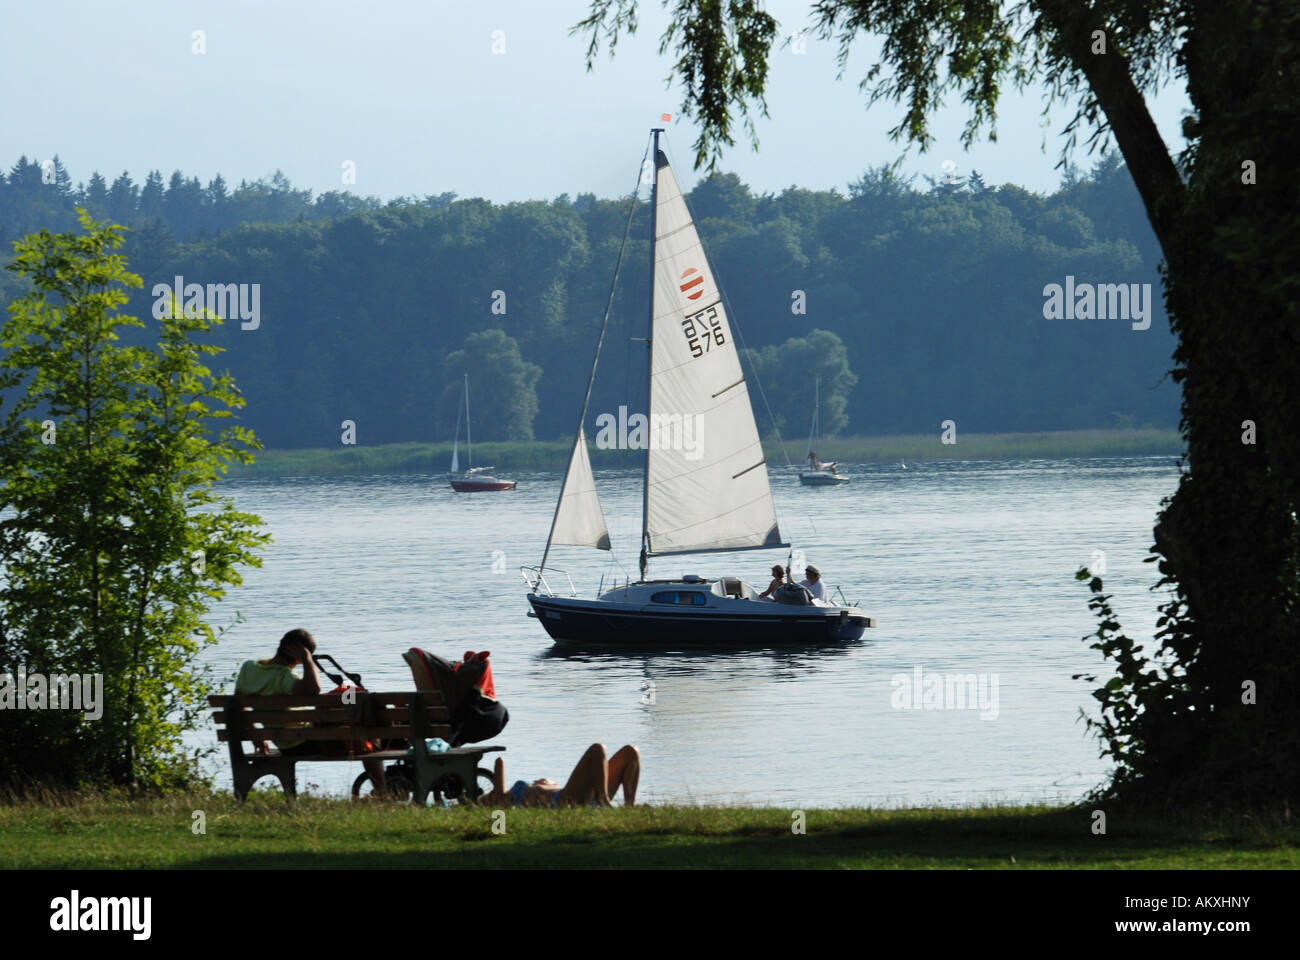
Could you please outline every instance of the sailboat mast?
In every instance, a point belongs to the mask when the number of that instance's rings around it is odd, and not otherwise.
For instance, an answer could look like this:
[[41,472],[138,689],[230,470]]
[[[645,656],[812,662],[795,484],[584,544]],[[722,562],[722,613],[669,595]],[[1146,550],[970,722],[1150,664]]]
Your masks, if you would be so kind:
[[656,278],[657,196],[659,161],[659,138],[664,128],[652,128],[653,141],[651,150],[652,178],[650,197],[650,271],[647,337],[647,369],[646,410],[647,434],[644,469],[643,488],[642,535],[639,565],[641,582],[645,580],[650,546],[648,532],[649,479],[650,459],[649,426],[651,422],[653,370],[654,307]]
[[468,469],[471,473],[473,468],[472,455],[472,439],[470,423],[469,393],[468,386],[468,378],[467,373],[464,376],[464,393],[466,420]]
[[817,442],[820,442],[820,378],[818,374],[815,379],[815,403],[814,428]]

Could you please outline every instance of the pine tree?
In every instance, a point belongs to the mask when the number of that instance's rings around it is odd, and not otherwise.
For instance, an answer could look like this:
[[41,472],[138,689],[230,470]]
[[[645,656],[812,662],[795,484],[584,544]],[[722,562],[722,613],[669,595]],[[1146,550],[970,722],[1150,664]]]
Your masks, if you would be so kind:
[[203,204],[206,212],[205,219],[211,226],[214,232],[221,232],[233,226],[229,221],[229,192],[224,178],[219,173],[209,183],[204,192]]
[[56,153],[52,159],[53,184],[61,200],[70,200],[72,196],[72,178],[66,167],[62,164],[59,157]]
[[137,218],[138,189],[134,184],[128,172],[123,171],[121,175],[114,181],[109,191],[108,201],[109,213],[111,220],[118,224],[131,225],[135,223]]
[[147,175],[145,183],[139,197],[138,210],[140,217],[146,220],[164,217],[164,191],[162,177],[160,171],[154,170]]
[[92,216],[98,218],[108,217],[109,209],[109,193],[107,184],[104,177],[96,171],[92,175],[83,193],[84,200],[83,205]]

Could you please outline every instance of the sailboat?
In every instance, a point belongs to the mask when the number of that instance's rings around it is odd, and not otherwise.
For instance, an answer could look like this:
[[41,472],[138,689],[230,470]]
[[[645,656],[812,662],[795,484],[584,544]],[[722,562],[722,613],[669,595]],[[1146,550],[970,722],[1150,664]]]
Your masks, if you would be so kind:
[[813,449],[813,444],[819,433],[820,393],[819,388],[820,376],[815,379],[815,404],[807,456],[805,460],[808,465],[808,469],[799,473],[800,484],[812,486],[829,486],[849,483],[850,477],[838,474],[836,461],[824,462],[819,459]]
[[[876,623],[855,606],[828,604],[795,585],[778,591],[781,603],[761,598],[740,576],[647,578],[650,558],[712,552],[789,548],[779,529],[764,455],[726,309],[695,228],[655,129],[652,133],[655,170],[651,188],[652,282],[649,308],[647,409],[639,579],[611,586],[592,599],[580,598],[568,577],[569,595],[559,595],[547,580],[547,561],[553,544],[612,548],[594,480],[583,427],[614,293],[612,285],[571,454],[540,566],[523,568],[532,615],[556,643],[583,646],[676,649],[686,646],[816,644],[855,640]],[[697,445],[678,444],[688,423],[694,426]]]
[[[464,378],[464,390],[460,407],[464,410],[467,441],[468,470],[459,477],[454,476],[450,483],[455,492],[480,492],[513,490],[517,486],[515,481],[495,478],[491,474],[493,467],[474,467],[472,461],[472,440],[470,428],[468,374]],[[458,408],[457,429],[453,447],[453,455],[450,472],[454,475],[459,473],[458,449],[460,425],[460,412]]]

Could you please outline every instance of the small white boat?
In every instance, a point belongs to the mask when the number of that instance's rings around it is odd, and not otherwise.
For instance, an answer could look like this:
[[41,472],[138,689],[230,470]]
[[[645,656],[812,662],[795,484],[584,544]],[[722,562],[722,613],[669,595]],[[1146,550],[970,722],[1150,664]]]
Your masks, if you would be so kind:
[[822,463],[818,461],[809,470],[800,472],[799,476],[801,484],[811,486],[831,486],[843,484],[850,482],[850,477],[837,473],[836,462]]
[[806,458],[808,469],[800,471],[799,476],[801,484],[811,486],[831,486],[849,483],[850,477],[837,473],[837,462],[821,462],[812,447],[819,431],[820,393],[818,377],[815,382],[815,408],[810,434],[808,454]]

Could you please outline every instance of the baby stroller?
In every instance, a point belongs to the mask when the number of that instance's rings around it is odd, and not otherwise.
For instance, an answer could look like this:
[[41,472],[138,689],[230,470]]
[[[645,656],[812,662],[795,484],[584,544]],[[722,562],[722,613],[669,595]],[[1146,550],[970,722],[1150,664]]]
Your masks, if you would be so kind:
[[[413,646],[403,657],[412,672],[416,690],[422,692],[441,691],[449,716],[451,729],[450,748],[481,742],[497,735],[508,722],[508,712],[496,697],[487,651],[477,652],[467,651],[461,661],[453,663]],[[449,771],[434,781],[431,792],[437,805],[445,805],[452,800],[470,805],[494,788],[493,773],[478,766],[471,783],[467,774]],[[415,773],[411,759],[401,759],[384,767],[389,793],[399,801],[408,801],[415,793]],[[353,781],[352,796],[360,797],[373,790],[369,775],[363,772]]]

